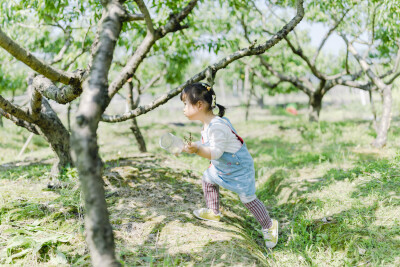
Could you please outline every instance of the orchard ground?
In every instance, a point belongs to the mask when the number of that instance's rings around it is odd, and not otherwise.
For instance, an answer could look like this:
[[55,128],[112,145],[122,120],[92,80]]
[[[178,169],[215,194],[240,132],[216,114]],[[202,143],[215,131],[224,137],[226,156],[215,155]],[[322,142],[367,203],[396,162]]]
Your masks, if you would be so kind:
[[[100,123],[99,132],[100,151],[106,167],[104,177],[110,220],[114,229],[117,255],[124,266],[341,266],[400,266],[400,166],[398,153],[400,141],[400,121],[398,117],[398,104],[395,100],[387,147],[381,150],[370,148],[375,135],[370,118],[370,108],[359,104],[326,106],[322,111],[320,124],[307,122],[306,109],[299,106],[299,115],[294,116],[286,112],[284,107],[251,108],[249,122],[244,121],[245,111],[243,107],[228,108],[227,114],[247,144],[255,162],[258,196],[267,205],[271,216],[280,221],[280,242],[271,252],[264,247],[258,224],[240,202],[237,196],[223,189],[221,198],[223,218],[221,223],[198,221],[191,211],[204,205],[201,187],[201,174],[208,166],[208,161],[193,155],[171,156],[158,147],[158,139],[164,132],[171,132],[181,137],[192,135],[199,139],[200,124],[187,121],[182,114],[182,107],[156,110],[138,118],[150,153],[139,154],[128,122],[113,124]],[[16,156],[30,134],[3,119],[5,125],[0,136],[0,192],[0,263],[22,266],[72,266],[90,265],[90,258],[84,239],[84,214],[76,169],[69,169],[62,177],[63,189],[46,190],[51,161],[53,156],[45,141],[36,135],[19,161]]]

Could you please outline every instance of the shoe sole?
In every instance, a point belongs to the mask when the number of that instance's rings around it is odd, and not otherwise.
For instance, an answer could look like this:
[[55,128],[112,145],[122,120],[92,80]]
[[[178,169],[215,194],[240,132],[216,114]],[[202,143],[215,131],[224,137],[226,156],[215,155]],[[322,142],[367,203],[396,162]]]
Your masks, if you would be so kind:
[[213,222],[220,222],[220,220],[214,220],[203,218],[198,215],[194,212],[193,211],[194,216],[199,219]]

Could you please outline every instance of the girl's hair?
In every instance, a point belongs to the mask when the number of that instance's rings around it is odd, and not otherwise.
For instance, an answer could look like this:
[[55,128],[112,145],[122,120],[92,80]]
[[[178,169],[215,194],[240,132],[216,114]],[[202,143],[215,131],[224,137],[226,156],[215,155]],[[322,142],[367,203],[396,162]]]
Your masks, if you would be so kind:
[[[215,100],[213,104],[213,98],[216,99],[216,96],[214,90],[208,84],[204,83],[194,83],[187,85],[183,90],[180,96],[180,100],[188,99],[191,104],[194,105],[199,101],[203,101],[209,104],[208,110],[212,111],[215,107],[218,107],[219,110],[218,115],[219,117],[223,117],[225,113],[226,108],[222,105],[216,104]],[[212,106],[214,104],[217,106]]]

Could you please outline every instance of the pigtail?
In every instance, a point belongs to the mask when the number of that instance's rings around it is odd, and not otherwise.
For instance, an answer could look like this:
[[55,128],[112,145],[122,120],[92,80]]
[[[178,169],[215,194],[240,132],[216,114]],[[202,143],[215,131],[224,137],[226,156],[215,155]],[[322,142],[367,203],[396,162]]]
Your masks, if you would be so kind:
[[223,106],[219,104],[216,104],[216,106],[218,109],[219,110],[217,115],[220,117],[223,117],[225,113],[226,108]]

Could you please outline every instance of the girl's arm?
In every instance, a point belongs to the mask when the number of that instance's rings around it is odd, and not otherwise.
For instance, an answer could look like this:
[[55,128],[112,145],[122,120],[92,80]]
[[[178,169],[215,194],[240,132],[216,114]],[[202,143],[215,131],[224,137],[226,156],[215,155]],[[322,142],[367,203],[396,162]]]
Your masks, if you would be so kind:
[[204,146],[197,144],[193,142],[194,143],[189,144],[184,147],[184,151],[191,154],[195,153],[196,154],[200,156],[208,159],[211,160],[211,151],[209,147]]

